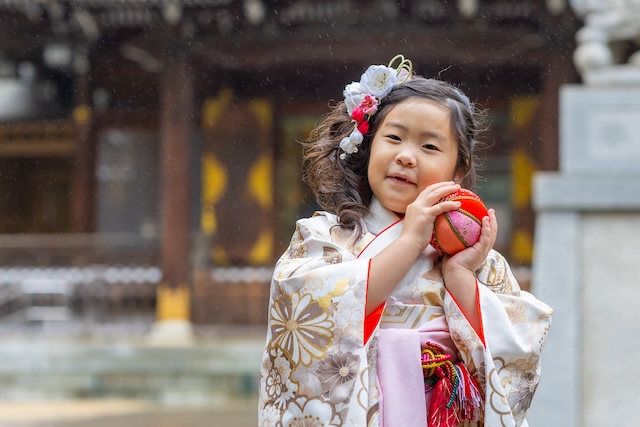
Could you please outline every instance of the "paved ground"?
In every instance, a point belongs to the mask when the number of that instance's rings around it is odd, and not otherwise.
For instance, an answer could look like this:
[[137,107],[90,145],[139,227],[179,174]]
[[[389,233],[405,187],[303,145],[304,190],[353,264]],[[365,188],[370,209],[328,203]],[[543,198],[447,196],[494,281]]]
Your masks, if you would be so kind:
[[81,400],[41,403],[25,402],[9,403],[0,401],[0,427],[253,427],[257,426],[257,402],[244,402],[240,404],[231,404],[223,408],[166,408],[156,407],[147,403],[135,401],[90,401]]
[[[257,427],[257,419],[257,387],[253,381],[257,374],[264,342],[264,331],[232,329],[228,328],[212,332],[193,346],[170,348],[149,346],[135,340],[111,342],[55,339],[36,339],[20,336],[9,340],[3,337],[0,351],[0,427]],[[140,399],[108,399],[50,400],[60,396],[84,396],[83,391],[95,392],[95,385],[103,387],[109,385],[123,387],[131,385],[122,379],[128,372],[142,372],[147,376],[133,380],[131,384],[150,384],[150,388],[167,386],[161,380],[173,384],[172,392],[161,399],[154,393],[139,393]],[[229,387],[240,393],[235,398],[210,390],[212,384]],[[227,378],[229,371],[252,381],[239,383]],[[193,381],[203,375],[208,375],[209,381]],[[104,396],[129,396],[117,393],[118,389]],[[181,399],[175,399],[183,391],[190,392]],[[154,402],[163,402],[174,406],[163,406]],[[174,375],[167,379],[168,370]],[[63,389],[63,379],[68,389]],[[50,399],[38,401],[33,399]]]
[[253,427],[257,426],[257,417],[255,413],[251,412],[222,411],[192,410],[190,411],[172,411],[137,414],[128,416],[105,418],[88,421],[64,424],[58,424],[59,426],[74,427],[192,427]]

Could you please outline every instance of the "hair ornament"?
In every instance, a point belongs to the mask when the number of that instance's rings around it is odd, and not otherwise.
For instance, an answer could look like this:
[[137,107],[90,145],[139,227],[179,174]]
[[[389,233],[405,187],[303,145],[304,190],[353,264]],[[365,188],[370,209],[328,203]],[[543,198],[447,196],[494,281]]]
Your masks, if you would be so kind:
[[359,82],[353,82],[347,85],[343,92],[347,111],[355,127],[348,137],[343,138],[340,143],[340,149],[344,152],[339,155],[344,160],[348,154],[352,154],[358,152],[358,146],[362,143],[364,136],[369,131],[369,120],[378,110],[378,106],[382,99],[397,85],[410,79],[412,72],[412,62],[399,54],[390,61],[388,66],[380,65],[372,65],[362,74]]
[[412,74],[413,66],[410,60],[405,58],[402,54],[399,54],[390,60],[388,67],[390,68],[394,68],[394,62],[399,61],[398,65],[395,67],[397,78],[397,83],[395,84],[400,84],[410,79]]

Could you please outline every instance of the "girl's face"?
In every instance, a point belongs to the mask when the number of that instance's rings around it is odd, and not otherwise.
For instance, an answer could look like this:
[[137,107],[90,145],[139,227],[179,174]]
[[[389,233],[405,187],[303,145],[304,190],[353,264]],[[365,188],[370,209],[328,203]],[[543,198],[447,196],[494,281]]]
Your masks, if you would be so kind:
[[438,182],[449,181],[455,179],[458,154],[457,142],[450,125],[450,113],[447,108],[429,100],[417,98],[404,101],[389,111],[372,139],[368,171],[369,184],[375,197],[388,209],[399,214],[404,214],[408,205],[414,201],[420,192],[430,185]]

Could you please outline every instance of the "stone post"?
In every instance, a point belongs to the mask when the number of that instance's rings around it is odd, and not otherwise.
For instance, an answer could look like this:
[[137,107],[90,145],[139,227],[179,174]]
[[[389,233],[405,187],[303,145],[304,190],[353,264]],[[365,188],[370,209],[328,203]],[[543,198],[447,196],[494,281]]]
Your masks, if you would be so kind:
[[571,0],[571,6],[585,24],[576,34],[577,47],[574,53],[574,63],[585,84],[561,87],[560,104],[559,172],[541,173],[534,177],[534,207],[537,212],[532,282],[532,292],[554,308],[553,323],[543,355],[543,375],[527,419],[532,427],[635,426],[640,399],[637,389],[640,378],[640,335],[635,330],[640,321],[640,285],[640,133],[640,52],[630,52],[622,56],[618,41],[640,37],[640,0]]
[[552,328],[543,354],[542,377],[528,417],[530,427],[575,427],[635,425],[640,399],[637,389],[640,378],[640,364],[636,361],[640,351],[640,335],[636,330],[640,320],[640,162],[640,86],[592,86],[571,85],[562,87],[560,97],[560,172],[539,173],[534,179],[534,205],[537,215],[532,283],[533,294],[554,308]]

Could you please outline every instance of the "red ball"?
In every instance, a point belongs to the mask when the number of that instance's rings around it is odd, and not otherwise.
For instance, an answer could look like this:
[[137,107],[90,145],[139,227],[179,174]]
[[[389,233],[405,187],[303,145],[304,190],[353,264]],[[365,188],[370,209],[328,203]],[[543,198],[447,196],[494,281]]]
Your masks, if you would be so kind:
[[453,200],[461,202],[461,206],[456,210],[449,211],[437,216],[435,222],[431,245],[441,253],[448,255],[453,255],[475,244],[480,238],[482,222],[483,217],[488,216],[488,212],[482,200],[474,193],[466,189],[462,189],[443,198],[440,202]]

